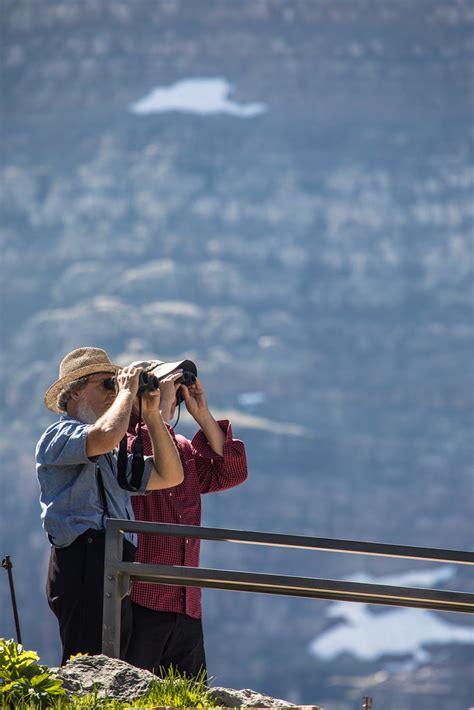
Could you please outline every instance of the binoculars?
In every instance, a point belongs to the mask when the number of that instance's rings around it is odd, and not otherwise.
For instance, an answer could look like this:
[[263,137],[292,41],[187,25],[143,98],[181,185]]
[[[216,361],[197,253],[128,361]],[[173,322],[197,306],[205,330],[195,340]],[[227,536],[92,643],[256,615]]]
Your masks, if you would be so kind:
[[[152,392],[159,389],[160,378],[153,374],[141,370],[139,377],[139,382],[137,396],[141,396],[148,392]],[[182,375],[175,383],[189,387],[196,383],[196,376],[194,373],[187,371],[183,371]],[[116,382],[114,377],[104,380],[104,388],[111,390],[116,390]],[[182,396],[178,390],[177,395],[178,404],[183,400]]]
[[[159,387],[160,379],[162,379],[151,373],[147,373],[142,371],[139,377],[139,384],[137,396],[141,396],[147,392],[156,391]],[[182,375],[179,379],[175,381],[175,384],[184,385],[188,387],[196,383],[196,376],[191,372],[187,371],[183,371]],[[177,395],[179,404],[180,398],[180,394],[178,390]]]

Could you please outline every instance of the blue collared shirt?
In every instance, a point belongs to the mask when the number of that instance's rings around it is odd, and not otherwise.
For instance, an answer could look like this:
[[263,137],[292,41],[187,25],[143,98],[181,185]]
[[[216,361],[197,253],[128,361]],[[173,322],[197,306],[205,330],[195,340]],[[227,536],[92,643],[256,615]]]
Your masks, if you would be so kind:
[[[129,492],[120,487],[117,478],[117,458],[114,452],[88,458],[86,451],[87,436],[90,425],[65,414],[59,421],[48,427],[37,444],[36,451],[37,473],[40,489],[41,517],[44,529],[54,546],[61,547],[69,545],[81,534],[90,528],[100,530],[104,528],[104,511],[98,484],[97,467],[101,471],[110,518],[127,519],[134,519]],[[139,494],[145,493],[153,465],[153,458],[149,456],[145,458],[145,469]],[[125,538],[136,545],[136,534],[125,533]],[[131,473],[131,456],[129,456],[127,471],[128,480]]]

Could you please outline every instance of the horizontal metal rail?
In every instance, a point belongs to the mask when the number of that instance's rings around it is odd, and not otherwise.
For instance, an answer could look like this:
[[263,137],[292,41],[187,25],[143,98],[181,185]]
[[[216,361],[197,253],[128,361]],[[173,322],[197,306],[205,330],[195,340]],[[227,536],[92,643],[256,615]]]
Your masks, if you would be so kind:
[[285,595],[309,597],[415,607],[468,613],[474,610],[474,594],[434,590],[321,579],[224,570],[129,563],[123,562],[119,567],[121,573],[136,581],[187,586],[194,586]]
[[106,520],[106,535],[103,630],[103,653],[116,658],[119,654],[120,624],[120,599],[127,593],[131,580],[183,586],[190,586],[334,600],[470,613],[474,613],[474,594],[462,592],[414,588],[258,573],[122,562],[123,532],[136,532],[180,537],[337,552],[373,555],[460,564],[474,564],[474,553],[463,551],[424,548],[278,534],[132,521]]
[[474,552],[369,542],[262,532],[191,526],[177,524],[155,523],[136,521],[124,521],[108,519],[107,524],[107,530],[111,529],[112,535],[120,531],[136,532],[210,540],[269,546],[294,548],[332,552],[401,558],[459,564],[474,564]]

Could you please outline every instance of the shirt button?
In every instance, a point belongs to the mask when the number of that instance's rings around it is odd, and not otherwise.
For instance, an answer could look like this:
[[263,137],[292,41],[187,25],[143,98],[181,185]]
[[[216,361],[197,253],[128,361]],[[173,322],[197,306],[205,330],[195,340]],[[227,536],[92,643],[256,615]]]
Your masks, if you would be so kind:
[[188,538],[187,540],[186,538],[186,544],[190,543],[189,542]]
[[169,494],[170,498],[172,495],[171,491]]
[[94,540],[90,537],[88,537],[87,540],[88,543],[92,543],[93,541]]

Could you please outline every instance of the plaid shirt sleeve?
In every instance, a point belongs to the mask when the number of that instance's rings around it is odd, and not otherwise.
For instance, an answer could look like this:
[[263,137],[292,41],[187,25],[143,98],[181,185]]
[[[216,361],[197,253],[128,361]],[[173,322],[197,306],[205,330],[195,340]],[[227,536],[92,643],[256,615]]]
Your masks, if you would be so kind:
[[233,438],[231,423],[227,419],[217,422],[225,435],[223,456],[218,455],[210,446],[203,432],[199,430],[192,440],[191,445],[198,475],[201,494],[222,491],[237,486],[247,479],[247,465],[245,447],[242,441]]
[[[217,421],[225,436],[223,457],[216,453],[209,444],[202,430],[198,431],[190,443],[183,435],[176,435],[173,429],[168,425],[170,433],[176,443],[181,443],[179,449],[182,458],[185,450],[188,457],[193,458],[195,463],[199,482],[199,492],[203,494],[225,490],[239,485],[245,481],[248,474],[245,447],[242,441],[233,438],[231,423],[227,420]],[[153,455],[151,440],[146,425],[142,425],[142,436],[145,455]],[[132,420],[128,432],[128,442],[129,452],[136,435],[136,421]]]

